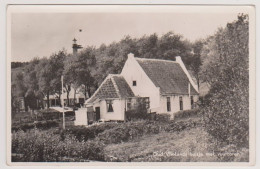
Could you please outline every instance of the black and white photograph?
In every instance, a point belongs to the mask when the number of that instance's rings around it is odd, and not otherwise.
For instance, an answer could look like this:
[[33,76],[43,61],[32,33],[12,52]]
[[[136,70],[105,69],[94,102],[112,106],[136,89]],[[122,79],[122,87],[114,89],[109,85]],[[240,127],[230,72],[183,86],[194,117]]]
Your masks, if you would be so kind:
[[86,165],[135,164],[165,164],[169,165],[192,164],[203,164],[252,165],[255,161],[255,99],[255,10],[254,6],[172,5],[9,5],[7,9],[7,94],[7,157],[9,165],[51,165],[82,164]]

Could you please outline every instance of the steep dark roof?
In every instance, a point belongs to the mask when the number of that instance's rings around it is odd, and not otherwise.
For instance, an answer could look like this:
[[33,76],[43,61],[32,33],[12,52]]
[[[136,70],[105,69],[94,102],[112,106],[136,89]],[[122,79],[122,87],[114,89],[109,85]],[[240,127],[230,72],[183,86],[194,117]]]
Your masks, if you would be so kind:
[[117,76],[113,76],[113,78],[119,91],[119,94],[121,98],[133,97],[135,96],[133,92],[130,87],[126,81],[123,76],[119,75]]
[[[155,59],[134,58],[136,59],[136,60],[143,69],[144,71],[147,75],[152,81],[155,85],[156,87],[160,87],[161,94],[188,94],[188,88],[189,80],[187,76],[181,67],[178,63],[174,61],[170,61]],[[192,85],[190,85],[191,94],[194,95],[199,93],[194,89]]]
[[123,76],[119,75],[112,75],[110,74],[101,85],[94,94],[88,101],[87,99],[87,103],[92,103],[97,99],[101,99],[118,98],[123,98],[134,97],[134,94],[129,86],[125,80]]

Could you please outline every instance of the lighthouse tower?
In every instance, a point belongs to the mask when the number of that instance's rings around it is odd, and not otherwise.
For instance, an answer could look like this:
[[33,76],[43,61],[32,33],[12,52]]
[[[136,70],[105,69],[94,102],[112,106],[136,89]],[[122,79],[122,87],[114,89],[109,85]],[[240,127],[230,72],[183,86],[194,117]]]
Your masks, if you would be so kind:
[[78,49],[84,48],[82,46],[77,44],[77,41],[74,37],[73,42],[73,46],[72,44],[73,52],[74,56],[78,51]]

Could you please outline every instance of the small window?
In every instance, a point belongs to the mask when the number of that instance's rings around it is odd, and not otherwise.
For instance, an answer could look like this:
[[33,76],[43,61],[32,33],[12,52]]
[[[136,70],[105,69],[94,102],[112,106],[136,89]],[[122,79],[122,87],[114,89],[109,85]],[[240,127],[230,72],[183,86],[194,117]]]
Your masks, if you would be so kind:
[[133,81],[133,86],[137,86],[137,82],[135,81]]
[[167,97],[167,111],[170,112],[171,110],[171,106],[170,97]]
[[107,112],[114,112],[113,109],[112,103],[113,105],[112,100],[108,100],[106,101],[107,103]]
[[138,101],[139,101],[139,105],[142,105],[147,109],[151,108],[150,107],[150,102],[149,97],[140,97]]
[[130,110],[131,108],[132,103],[132,99],[130,98],[128,99],[127,100],[127,110]]
[[150,102],[149,97],[144,97],[144,101],[145,103],[146,109],[150,108]]
[[79,98],[79,103],[84,103],[85,99],[83,98]]
[[180,110],[183,110],[183,98],[180,96],[179,98]]
[[190,97],[191,103],[191,109],[193,109],[194,108],[193,103],[194,105],[194,101],[193,96]]

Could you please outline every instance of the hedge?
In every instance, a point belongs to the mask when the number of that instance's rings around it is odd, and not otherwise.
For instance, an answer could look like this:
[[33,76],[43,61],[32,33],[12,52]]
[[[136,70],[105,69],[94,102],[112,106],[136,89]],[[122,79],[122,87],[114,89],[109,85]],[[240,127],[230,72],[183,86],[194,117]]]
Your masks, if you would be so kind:
[[170,114],[166,113],[162,113],[164,114],[156,114],[155,117],[156,122],[157,121],[164,122],[168,122],[170,119]]
[[112,123],[112,122],[110,123],[101,123],[97,125],[89,126],[91,127],[81,126],[74,126],[66,130],[64,134],[70,134],[75,136],[77,140],[82,141],[87,141],[87,140],[95,138],[98,134],[103,132],[104,131],[112,128],[118,125],[117,123]]
[[49,162],[68,161],[65,159],[75,159],[78,161],[82,161],[79,159],[86,160],[96,160],[103,161],[104,159],[103,144],[99,142],[95,141],[89,141],[85,142],[85,141],[79,142],[74,136],[70,135],[66,135],[64,139],[60,139],[62,138],[52,130],[46,131],[32,130],[25,132],[21,131],[16,132],[12,134],[12,153],[19,154],[21,155],[11,159],[13,161],[34,162]]
[[176,122],[171,121],[167,123],[162,123],[154,121],[146,121],[141,121],[131,122],[120,124],[113,128],[107,130],[97,135],[99,136],[95,138],[99,141],[105,142],[103,143],[106,144],[115,144],[128,141],[133,140],[140,137],[144,135],[155,134],[157,134],[161,132],[179,132],[186,129],[190,129],[198,126],[202,126],[202,123],[193,121],[192,120]]
[[197,108],[198,109],[185,110],[176,112],[174,115],[174,119],[179,119],[192,117],[200,115],[199,114],[199,109]]
[[59,121],[57,120],[48,120],[46,121],[40,121],[32,123],[27,123],[19,125],[13,125],[12,128],[12,132],[15,131],[21,130],[26,131],[32,129],[36,127],[36,128],[45,130],[48,129],[55,127],[58,127],[59,125]]

